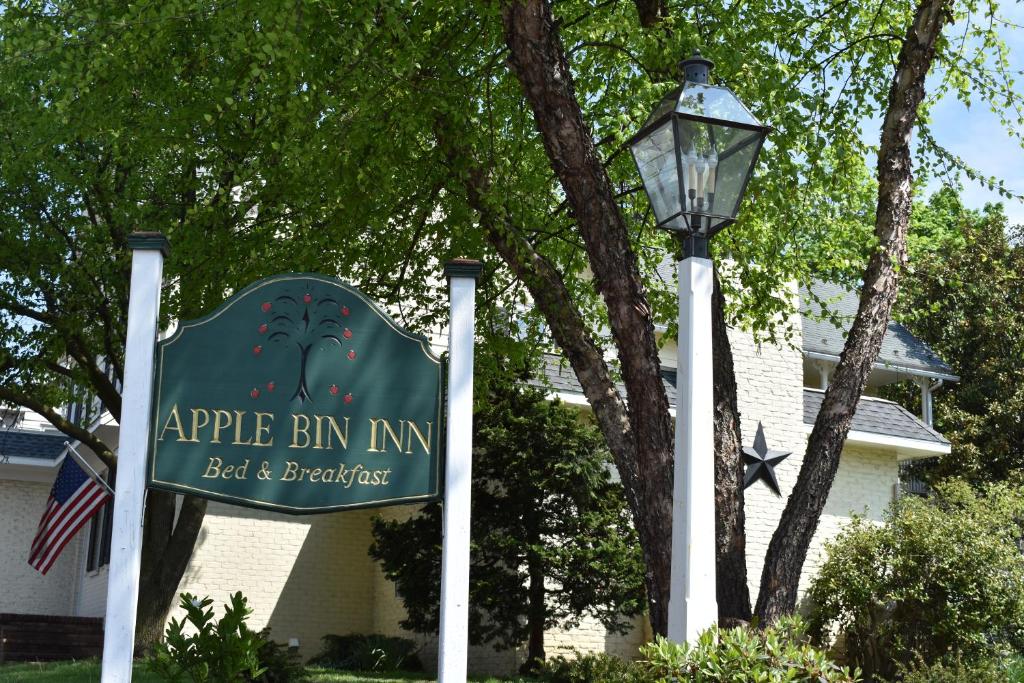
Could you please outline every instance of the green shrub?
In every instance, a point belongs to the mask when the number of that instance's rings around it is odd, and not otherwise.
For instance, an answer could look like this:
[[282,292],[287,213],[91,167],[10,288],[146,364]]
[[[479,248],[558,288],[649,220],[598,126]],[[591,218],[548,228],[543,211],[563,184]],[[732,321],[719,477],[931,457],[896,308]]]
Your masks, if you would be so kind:
[[262,642],[259,646],[257,654],[260,666],[265,670],[259,681],[267,683],[293,683],[305,679],[305,671],[298,653],[284,645],[270,639],[270,628],[265,628],[258,635]]
[[778,628],[761,631],[745,627],[722,630],[712,628],[702,634],[694,646],[671,643],[661,638],[641,648],[642,659],[637,666],[644,683],[726,683],[754,681],[762,683],[852,683],[857,680],[857,673],[840,667],[802,638],[802,629],[797,621],[790,621]]
[[[190,680],[196,683],[226,683],[234,681],[261,680],[265,670],[259,663],[259,651],[263,642],[260,635],[248,629],[245,622],[252,611],[242,593],[238,592],[231,596],[231,603],[225,606],[225,614],[219,621],[214,621],[213,601],[208,598],[201,600],[186,592],[180,595],[180,605],[186,612],[185,621],[172,619],[166,629],[164,642],[157,644],[152,657],[147,663],[150,670],[165,680],[172,681]],[[196,632],[185,635],[186,625],[191,625]]]
[[386,636],[378,634],[363,635],[359,634],[339,635],[329,634],[322,637],[323,648],[320,654],[310,660],[310,664],[327,668],[361,671],[377,671],[381,672],[404,671],[422,671],[422,664],[418,656],[418,647],[414,642],[406,638]]
[[606,654],[584,655],[576,659],[555,658],[544,665],[540,673],[541,681],[549,683],[854,683],[856,675],[830,661],[825,654],[814,649],[807,641],[804,629],[799,620],[791,619],[774,628],[761,631],[749,628],[719,629],[713,628],[703,633],[695,646],[671,643],[661,638],[641,648],[641,661],[628,663]]
[[957,658],[967,663],[994,657],[1003,650],[1022,651],[1024,644],[1024,558],[1016,545],[1024,518],[1024,495],[1006,487],[995,487],[978,497],[966,485],[955,483],[940,486],[934,499],[905,498],[894,505],[881,526],[857,519],[827,547],[828,557],[810,588],[812,634],[822,643],[834,635],[842,636],[848,659],[874,678],[892,678],[901,667],[907,668],[918,656],[926,664]]
[[940,661],[929,665],[919,661],[910,669],[902,672],[902,683],[1024,683],[1024,671],[1015,668],[1011,661],[984,660],[976,663],[965,663],[961,661],[949,662]]
[[589,653],[587,654],[577,654],[575,658],[567,659],[561,656],[550,659],[543,663],[537,674],[538,678],[545,683],[641,683],[642,680],[636,666],[617,657],[603,653]]

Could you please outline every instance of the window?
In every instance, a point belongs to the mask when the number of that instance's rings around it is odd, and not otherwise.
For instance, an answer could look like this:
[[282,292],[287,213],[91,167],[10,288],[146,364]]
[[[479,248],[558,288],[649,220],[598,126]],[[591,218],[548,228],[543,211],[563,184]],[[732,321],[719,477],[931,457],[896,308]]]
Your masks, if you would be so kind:
[[[90,525],[86,570],[91,572],[109,564],[112,531],[113,511],[113,500],[111,499],[91,518]],[[115,480],[107,473],[102,476],[113,489]]]

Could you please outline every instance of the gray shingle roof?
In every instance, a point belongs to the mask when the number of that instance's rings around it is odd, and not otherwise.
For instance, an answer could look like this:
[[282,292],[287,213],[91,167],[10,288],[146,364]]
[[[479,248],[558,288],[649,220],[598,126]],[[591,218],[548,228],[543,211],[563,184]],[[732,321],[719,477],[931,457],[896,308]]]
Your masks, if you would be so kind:
[[[809,289],[801,287],[800,295],[803,318],[803,351],[819,353],[838,357],[842,352],[847,332],[856,314],[859,302],[858,294],[835,284],[815,281]],[[896,322],[890,322],[880,350],[877,365],[894,369],[921,370],[954,377],[954,370],[933,352],[928,345],[914,336],[903,326]],[[830,319],[820,319],[823,307],[843,326],[840,330]],[[815,302],[812,294],[824,303]]]
[[[896,403],[871,397],[861,397],[851,427],[854,430],[948,445],[948,441],[940,434],[923,423],[914,415]],[[543,377],[530,381],[532,385],[554,392],[582,395],[582,390],[572,370],[561,357],[549,354],[544,357]],[[821,404],[824,392],[819,390],[805,388],[803,395],[803,419],[806,424],[813,424]],[[662,375],[670,406],[676,406],[676,373],[674,369],[662,369]],[[617,387],[624,396],[624,389],[620,382]]]
[[36,433],[17,431],[0,431],[0,456],[32,458],[43,460],[56,460],[64,450],[64,444],[67,439],[65,435],[55,434]]
[[[572,394],[583,395],[582,388],[568,362],[558,355],[550,354],[544,354],[543,376],[530,381],[531,385],[551,391]],[[674,406],[676,399],[676,371],[672,369],[662,369],[661,374],[670,406]],[[625,396],[625,386],[619,381],[616,386],[621,395]]]
[[[873,397],[861,397],[851,425],[852,430],[931,442],[946,445],[950,444],[943,436],[922,422],[914,415],[901,406],[893,402]],[[805,388],[803,392],[803,420],[805,424],[813,425],[820,408],[825,393],[821,390]]]

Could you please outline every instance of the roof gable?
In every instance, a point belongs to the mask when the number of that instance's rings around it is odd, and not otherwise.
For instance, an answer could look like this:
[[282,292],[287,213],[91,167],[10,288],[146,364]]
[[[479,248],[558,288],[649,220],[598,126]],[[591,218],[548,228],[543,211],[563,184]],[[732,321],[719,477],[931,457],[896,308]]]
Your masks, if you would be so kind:
[[[808,287],[801,286],[800,291],[804,351],[837,357],[842,353],[847,335],[858,310],[859,302],[858,294],[837,284],[815,281]],[[916,371],[924,371],[954,377],[954,370],[923,341],[917,338],[904,326],[890,320],[875,366]]]

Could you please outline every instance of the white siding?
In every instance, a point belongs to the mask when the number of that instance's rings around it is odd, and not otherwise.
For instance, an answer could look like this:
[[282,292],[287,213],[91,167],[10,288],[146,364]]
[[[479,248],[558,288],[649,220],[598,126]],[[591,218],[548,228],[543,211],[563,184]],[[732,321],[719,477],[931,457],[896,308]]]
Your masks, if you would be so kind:
[[0,578],[0,613],[19,613],[66,616],[73,614],[75,576],[78,565],[80,538],[88,532],[84,530],[69,542],[45,577],[28,564],[28,555],[39,521],[48,499],[52,483],[35,482],[0,479]]

